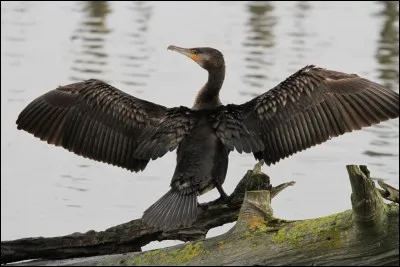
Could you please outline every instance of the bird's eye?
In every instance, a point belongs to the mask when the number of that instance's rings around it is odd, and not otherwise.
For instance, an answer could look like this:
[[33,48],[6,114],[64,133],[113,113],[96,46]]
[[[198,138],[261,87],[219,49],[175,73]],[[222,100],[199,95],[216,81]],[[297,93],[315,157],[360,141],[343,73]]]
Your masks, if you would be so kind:
[[193,53],[191,54],[197,55],[199,53],[195,50],[190,51]]

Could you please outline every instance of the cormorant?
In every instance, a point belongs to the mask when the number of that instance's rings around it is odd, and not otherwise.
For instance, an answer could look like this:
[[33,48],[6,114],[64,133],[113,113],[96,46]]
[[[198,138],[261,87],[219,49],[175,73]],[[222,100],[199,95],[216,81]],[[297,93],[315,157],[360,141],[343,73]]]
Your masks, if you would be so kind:
[[240,105],[233,104],[223,105],[218,97],[225,77],[225,62],[221,51],[207,47],[187,49],[169,45],[168,49],[178,52],[192,59],[208,72],[208,80],[198,93],[191,108],[182,106],[170,108],[134,97],[102,81],[93,79],[65,85],[52,90],[32,101],[18,116],[17,127],[30,133],[48,143],[59,146],[84,157],[122,167],[135,172],[144,170],[150,160],[154,160],[177,148],[177,163],[168,192],[144,212],[142,220],[151,226],[167,229],[190,225],[196,218],[198,211],[198,196],[216,187],[222,197],[227,197],[222,187],[227,171],[229,153],[235,149],[240,153],[252,153],[257,160],[263,159],[267,165],[274,164],[291,155],[346,133],[391,119],[399,117],[399,94],[367,79],[358,76],[321,68],[310,65],[299,70],[270,90]]

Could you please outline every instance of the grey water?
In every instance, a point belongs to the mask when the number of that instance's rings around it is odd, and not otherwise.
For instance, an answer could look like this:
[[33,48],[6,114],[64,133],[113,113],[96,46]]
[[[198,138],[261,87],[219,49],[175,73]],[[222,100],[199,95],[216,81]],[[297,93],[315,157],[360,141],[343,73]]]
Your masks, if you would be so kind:
[[[120,168],[83,158],[58,147],[51,146],[27,133],[16,129],[15,121],[20,111],[35,98],[60,85],[91,78],[101,79],[134,96],[170,107],[182,105],[191,106],[198,90],[204,83],[207,76],[206,72],[187,58],[166,50],[170,44],[186,47],[211,46],[223,52],[227,66],[226,78],[221,94],[222,103],[243,103],[273,87],[297,70],[309,64],[359,75],[399,91],[399,3],[394,1],[352,2],[310,2],[306,1],[284,2],[265,1],[259,2],[148,2],[136,1],[132,2],[96,1],[54,2],[1,2],[1,240],[40,236],[49,237],[91,230],[100,230],[141,217],[143,211],[167,191],[175,166],[175,151],[149,164],[143,172],[133,173]],[[378,177],[399,188],[399,120],[395,119],[339,137],[297,154],[270,167],[264,166],[263,171],[269,175],[274,185],[294,180],[296,184],[282,192],[272,202],[275,216],[287,219],[304,219],[324,216],[351,208],[350,197],[351,189],[345,166],[349,164],[367,164],[373,177]],[[252,155],[233,152],[230,157],[229,168],[224,188],[230,194],[241,178],[256,162]],[[152,242],[144,248],[149,249],[180,243],[179,241]],[[228,230],[233,224],[228,224],[210,231],[208,236],[218,235]],[[219,196],[214,189],[199,200],[208,201]]]

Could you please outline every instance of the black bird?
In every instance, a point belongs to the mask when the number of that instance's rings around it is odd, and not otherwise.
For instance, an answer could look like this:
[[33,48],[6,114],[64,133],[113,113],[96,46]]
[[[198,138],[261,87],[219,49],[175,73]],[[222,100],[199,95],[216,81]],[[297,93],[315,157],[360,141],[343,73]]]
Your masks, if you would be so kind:
[[104,82],[92,79],[59,87],[35,99],[20,113],[16,122],[18,127],[51,144],[62,147],[84,157],[122,167],[135,172],[142,171],[150,160],[154,160],[177,148],[177,163],[168,192],[144,212],[142,220],[151,226],[167,229],[190,225],[196,218],[198,211],[197,197],[216,187],[223,198],[227,196],[222,188],[228,168],[228,154],[235,149],[240,153],[252,153],[257,160],[263,159],[267,165],[274,164],[291,155],[343,134],[391,119],[399,117],[399,94],[393,91],[359,76],[311,66],[304,67],[270,90],[241,105],[230,104],[223,105],[218,96],[225,77],[225,64],[222,52],[208,47],[187,49],[169,45],[170,50],[186,55],[208,71],[208,80],[198,93],[193,106],[189,108],[184,106],[169,108],[131,96]]

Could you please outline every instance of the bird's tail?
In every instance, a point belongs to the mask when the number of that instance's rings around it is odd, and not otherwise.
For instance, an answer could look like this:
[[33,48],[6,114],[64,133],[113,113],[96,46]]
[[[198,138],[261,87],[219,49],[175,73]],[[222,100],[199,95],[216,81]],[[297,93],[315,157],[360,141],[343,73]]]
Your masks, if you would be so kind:
[[186,193],[181,192],[175,189],[172,189],[169,191],[145,211],[142,217],[142,221],[148,225],[156,228],[160,228],[164,230],[169,230],[177,228],[183,226],[189,226],[197,217],[198,208],[197,201],[197,196],[196,192]]

